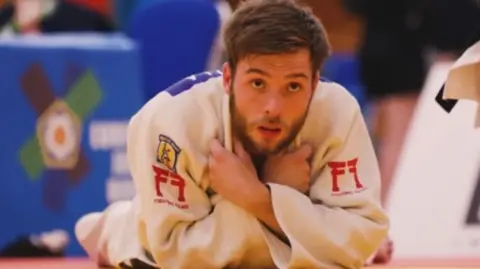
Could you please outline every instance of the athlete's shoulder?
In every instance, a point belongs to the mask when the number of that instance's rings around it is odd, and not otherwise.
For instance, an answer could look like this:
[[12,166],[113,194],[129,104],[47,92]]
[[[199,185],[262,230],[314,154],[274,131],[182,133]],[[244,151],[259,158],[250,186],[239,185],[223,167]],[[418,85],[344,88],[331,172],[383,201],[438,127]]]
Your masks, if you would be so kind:
[[360,109],[357,99],[343,86],[335,82],[330,81],[322,79],[318,83],[316,91],[312,100],[312,107],[322,110],[324,112],[328,112],[328,114],[333,114],[339,116],[346,116],[350,115],[359,111]]
[[191,120],[194,118],[199,119],[203,116],[218,113],[221,104],[222,98],[225,93],[223,90],[221,73],[217,71],[213,72],[205,72],[189,76],[175,83],[151,99],[141,110],[153,110],[158,118],[174,118],[178,120]]
[[141,118],[142,125],[148,128],[152,128],[163,132],[167,129],[174,133],[183,133],[188,132],[197,133],[201,132],[203,128],[209,128],[213,125],[219,124],[218,120],[221,112],[221,107],[224,94],[222,83],[221,73],[217,72],[205,72],[200,74],[190,76],[179,81],[157,95],[147,102],[137,113],[132,119]]
[[219,71],[208,71],[189,76],[180,80],[169,87],[163,91],[171,96],[175,97],[180,95],[187,96],[198,94],[197,91],[200,90],[205,94],[206,94],[218,89],[219,82],[221,86],[222,77],[222,73]]
[[312,138],[317,137],[342,136],[349,131],[354,119],[360,112],[360,108],[358,103],[354,96],[340,84],[330,81],[322,80],[318,83],[316,91],[314,94],[304,127],[304,132],[312,134]]

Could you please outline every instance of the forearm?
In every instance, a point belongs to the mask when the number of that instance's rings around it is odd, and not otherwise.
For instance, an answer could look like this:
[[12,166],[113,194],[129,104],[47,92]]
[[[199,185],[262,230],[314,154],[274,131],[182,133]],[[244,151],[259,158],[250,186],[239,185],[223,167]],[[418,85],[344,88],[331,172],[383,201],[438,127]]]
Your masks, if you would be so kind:
[[[359,196],[358,200],[351,196],[349,197],[350,201],[345,201],[342,206],[337,206],[313,203],[310,198],[282,185],[270,184],[273,203],[276,215],[292,245],[292,257],[296,257],[298,263],[305,262],[309,263],[316,268],[358,268],[375,251],[386,236],[388,229],[388,219],[378,203],[367,197],[359,198],[370,190],[366,190]],[[323,246],[322,251],[317,250],[319,245]]]
[[[243,210],[235,206],[228,201],[224,200],[217,203],[212,213],[205,217],[196,221],[190,221],[186,218],[175,221],[173,216],[157,224],[157,221],[147,223],[147,231],[146,236],[149,240],[149,249],[160,268],[191,268],[193,264],[198,264],[195,266],[205,268],[210,266],[222,268],[231,262],[237,262],[236,255],[244,250],[248,244],[248,238],[253,234],[260,234],[261,230],[251,230],[257,220],[252,216]],[[223,253],[220,257],[217,253]],[[201,257],[200,261],[197,257]]]
[[263,185],[262,188],[257,189],[257,194],[253,196],[252,201],[250,204],[248,211],[250,212],[260,221],[273,233],[283,241],[288,243],[288,239],[287,237],[281,228],[275,216],[271,196],[270,191],[268,187]]

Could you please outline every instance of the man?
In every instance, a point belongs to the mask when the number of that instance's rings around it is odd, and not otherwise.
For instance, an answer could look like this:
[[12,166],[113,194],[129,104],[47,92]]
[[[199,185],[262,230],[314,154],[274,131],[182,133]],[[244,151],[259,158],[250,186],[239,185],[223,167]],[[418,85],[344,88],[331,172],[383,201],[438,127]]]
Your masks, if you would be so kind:
[[224,37],[229,60],[223,67],[223,72],[206,73],[190,77],[177,83],[148,102],[130,121],[127,140],[128,160],[137,191],[135,200],[111,205],[105,212],[90,214],[80,219],[76,226],[76,237],[92,258],[102,265],[120,265],[127,269],[141,264],[161,268],[360,268],[385,238],[388,230],[388,220],[380,204],[380,181],[377,163],[371,142],[357,102],[346,90],[337,84],[319,81],[319,70],[330,52],[325,30],[310,11],[291,0],[253,0],[242,5],[234,13],[225,31]]

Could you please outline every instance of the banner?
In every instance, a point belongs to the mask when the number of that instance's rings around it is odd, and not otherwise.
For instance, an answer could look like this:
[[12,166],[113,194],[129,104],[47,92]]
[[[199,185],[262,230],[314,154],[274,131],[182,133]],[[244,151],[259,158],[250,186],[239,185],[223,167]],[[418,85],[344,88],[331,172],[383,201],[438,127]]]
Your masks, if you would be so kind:
[[60,36],[28,37],[0,41],[0,124],[1,128],[0,151],[1,178],[0,183],[0,211],[3,215],[0,227],[0,245],[22,234],[38,233],[54,229],[65,229],[70,233],[71,239],[67,254],[84,254],[73,235],[73,230],[76,220],[85,213],[103,210],[109,201],[130,197],[134,191],[128,171],[125,154],[126,127],[129,119],[141,106],[144,98],[141,88],[137,48],[129,41],[120,37],[82,36]]
[[388,208],[392,223],[391,235],[395,243],[395,259],[459,259],[480,257],[480,180],[480,131],[474,127],[477,104],[471,101],[460,101],[449,114],[434,100],[442,86],[453,63],[438,63],[432,67],[417,107],[410,131],[407,137],[392,189]]

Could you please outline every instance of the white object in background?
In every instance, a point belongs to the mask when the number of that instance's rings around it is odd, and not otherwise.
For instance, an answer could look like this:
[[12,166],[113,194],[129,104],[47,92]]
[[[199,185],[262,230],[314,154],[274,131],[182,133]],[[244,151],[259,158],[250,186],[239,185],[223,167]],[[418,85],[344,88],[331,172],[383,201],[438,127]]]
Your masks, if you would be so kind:
[[451,113],[447,113],[436,103],[435,98],[444,82],[453,63],[437,63],[432,66],[420,99],[402,152],[392,188],[388,208],[392,223],[391,236],[395,244],[395,259],[432,259],[477,257],[480,252],[480,244],[472,244],[471,240],[480,239],[480,229],[469,227],[464,222],[470,205],[472,192],[476,186],[480,161],[480,131],[472,126],[478,105],[472,101],[459,101]]

